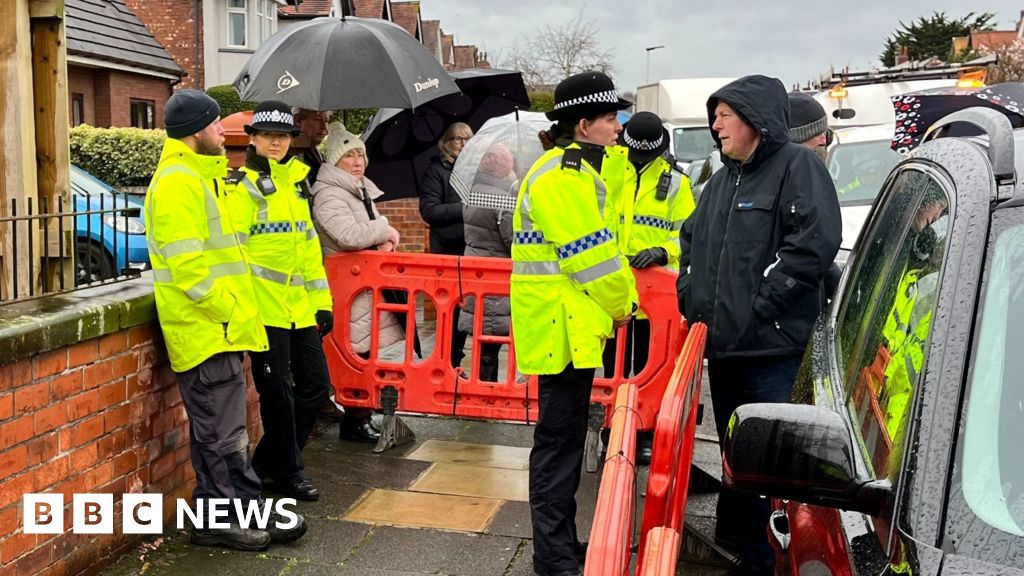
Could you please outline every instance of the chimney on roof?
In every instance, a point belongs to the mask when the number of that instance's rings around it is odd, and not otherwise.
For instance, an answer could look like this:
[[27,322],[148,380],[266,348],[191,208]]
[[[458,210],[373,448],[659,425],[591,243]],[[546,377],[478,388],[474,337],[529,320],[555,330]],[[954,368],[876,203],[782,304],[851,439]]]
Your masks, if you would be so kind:
[[908,62],[910,60],[909,55],[909,49],[906,45],[901,45],[896,56],[895,60],[895,64],[898,65]]

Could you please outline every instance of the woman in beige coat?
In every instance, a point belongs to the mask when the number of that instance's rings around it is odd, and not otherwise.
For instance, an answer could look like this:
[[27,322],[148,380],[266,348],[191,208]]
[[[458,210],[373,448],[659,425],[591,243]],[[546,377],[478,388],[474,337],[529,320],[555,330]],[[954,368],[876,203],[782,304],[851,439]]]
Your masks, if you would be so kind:
[[[399,234],[378,211],[372,200],[384,194],[374,183],[363,176],[367,162],[365,146],[358,137],[348,132],[342,123],[331,123],[324,145],[324,161],[312,190],[312,215],[325,257],[340,251],[370,250],[395,251],[399,241]],[[368,292],[357,296],[352,303],[350,314],[350,335],[353,351],[364,357],[369,357],[372,317],[372,295]],[[379,434],[373,427],[369,417],[371,411],[348,408],[341,432],[342,438],[356,441],[375,442]],[[392,313],[383,313],[380,320],[379,350],[404,339],[404,328]]]

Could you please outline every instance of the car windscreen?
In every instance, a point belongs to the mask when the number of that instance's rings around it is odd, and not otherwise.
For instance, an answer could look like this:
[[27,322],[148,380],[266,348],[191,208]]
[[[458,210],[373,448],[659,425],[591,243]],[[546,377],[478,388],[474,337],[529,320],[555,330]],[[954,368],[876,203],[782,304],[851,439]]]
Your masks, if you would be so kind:
[[839,143],[829,151],[828,167],[838,193],[840,205],[871,205],[894,166],[902,160],[902,156],[891,149],[889,139],[864,142]]
[[710,128],[704,127],[674,128],[673,133],[674,155],[678,161],[687,162],[705,158],[715,150],[715,142],[711,135]]
[[992,237],[986,259],[981,298],[977,310],[972,356],[969,366],[965,399],[966,416],[961,429],[949,515],[949,531],[956,542],[956,553],[999,564],[1024,568],[1024,460],[1021,456],[1021,442],[1024,437],[1024,356],[1020,351],[1024,338],[1024,208],[996,210],[992,222]]

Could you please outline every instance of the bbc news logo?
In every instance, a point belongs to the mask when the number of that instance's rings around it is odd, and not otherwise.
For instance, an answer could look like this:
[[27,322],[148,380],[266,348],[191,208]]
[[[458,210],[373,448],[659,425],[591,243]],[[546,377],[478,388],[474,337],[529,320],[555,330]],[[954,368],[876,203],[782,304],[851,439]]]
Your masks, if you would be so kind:
[[[271,520],[271,512],[278,514],[274,526],[285,531],[298,525],[298,515],[288,508],[296,506],[296,500],[289,498],[275,500],[267,499],[262,502],[215,498],[211,499],[197,499],[194,505],[186,499],[176,499],[176,527],[182,530],[194,527],[201,529],[225,529],[230,527],[227,518],[237,518],[240,527],[266,529]],[[71,534],[114,534],[115,507],[113,494],[73,494],[71,510],[72,514]],[[163,495],[155,493],[127,493],[122,495],[122,517],[121,532],[125,534],[162,534],[164,530]],[[29,493],[23,497],[23,533],[28,534],[60,534],[64,532],[64,499],[62,494],[43,494]]]

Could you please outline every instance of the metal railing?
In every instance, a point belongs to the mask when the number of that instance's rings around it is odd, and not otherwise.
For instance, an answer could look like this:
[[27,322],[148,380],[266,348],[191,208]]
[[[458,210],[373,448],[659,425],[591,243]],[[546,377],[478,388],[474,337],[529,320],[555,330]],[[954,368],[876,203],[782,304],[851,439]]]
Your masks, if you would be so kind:
[[97,194],[75,193],[69,199],[59,197],[49,206],[32,198],[14,199],[0,209],[0,304],[27,300],[136,278],[149,264],[139,206],[129,204],[124,194]]

